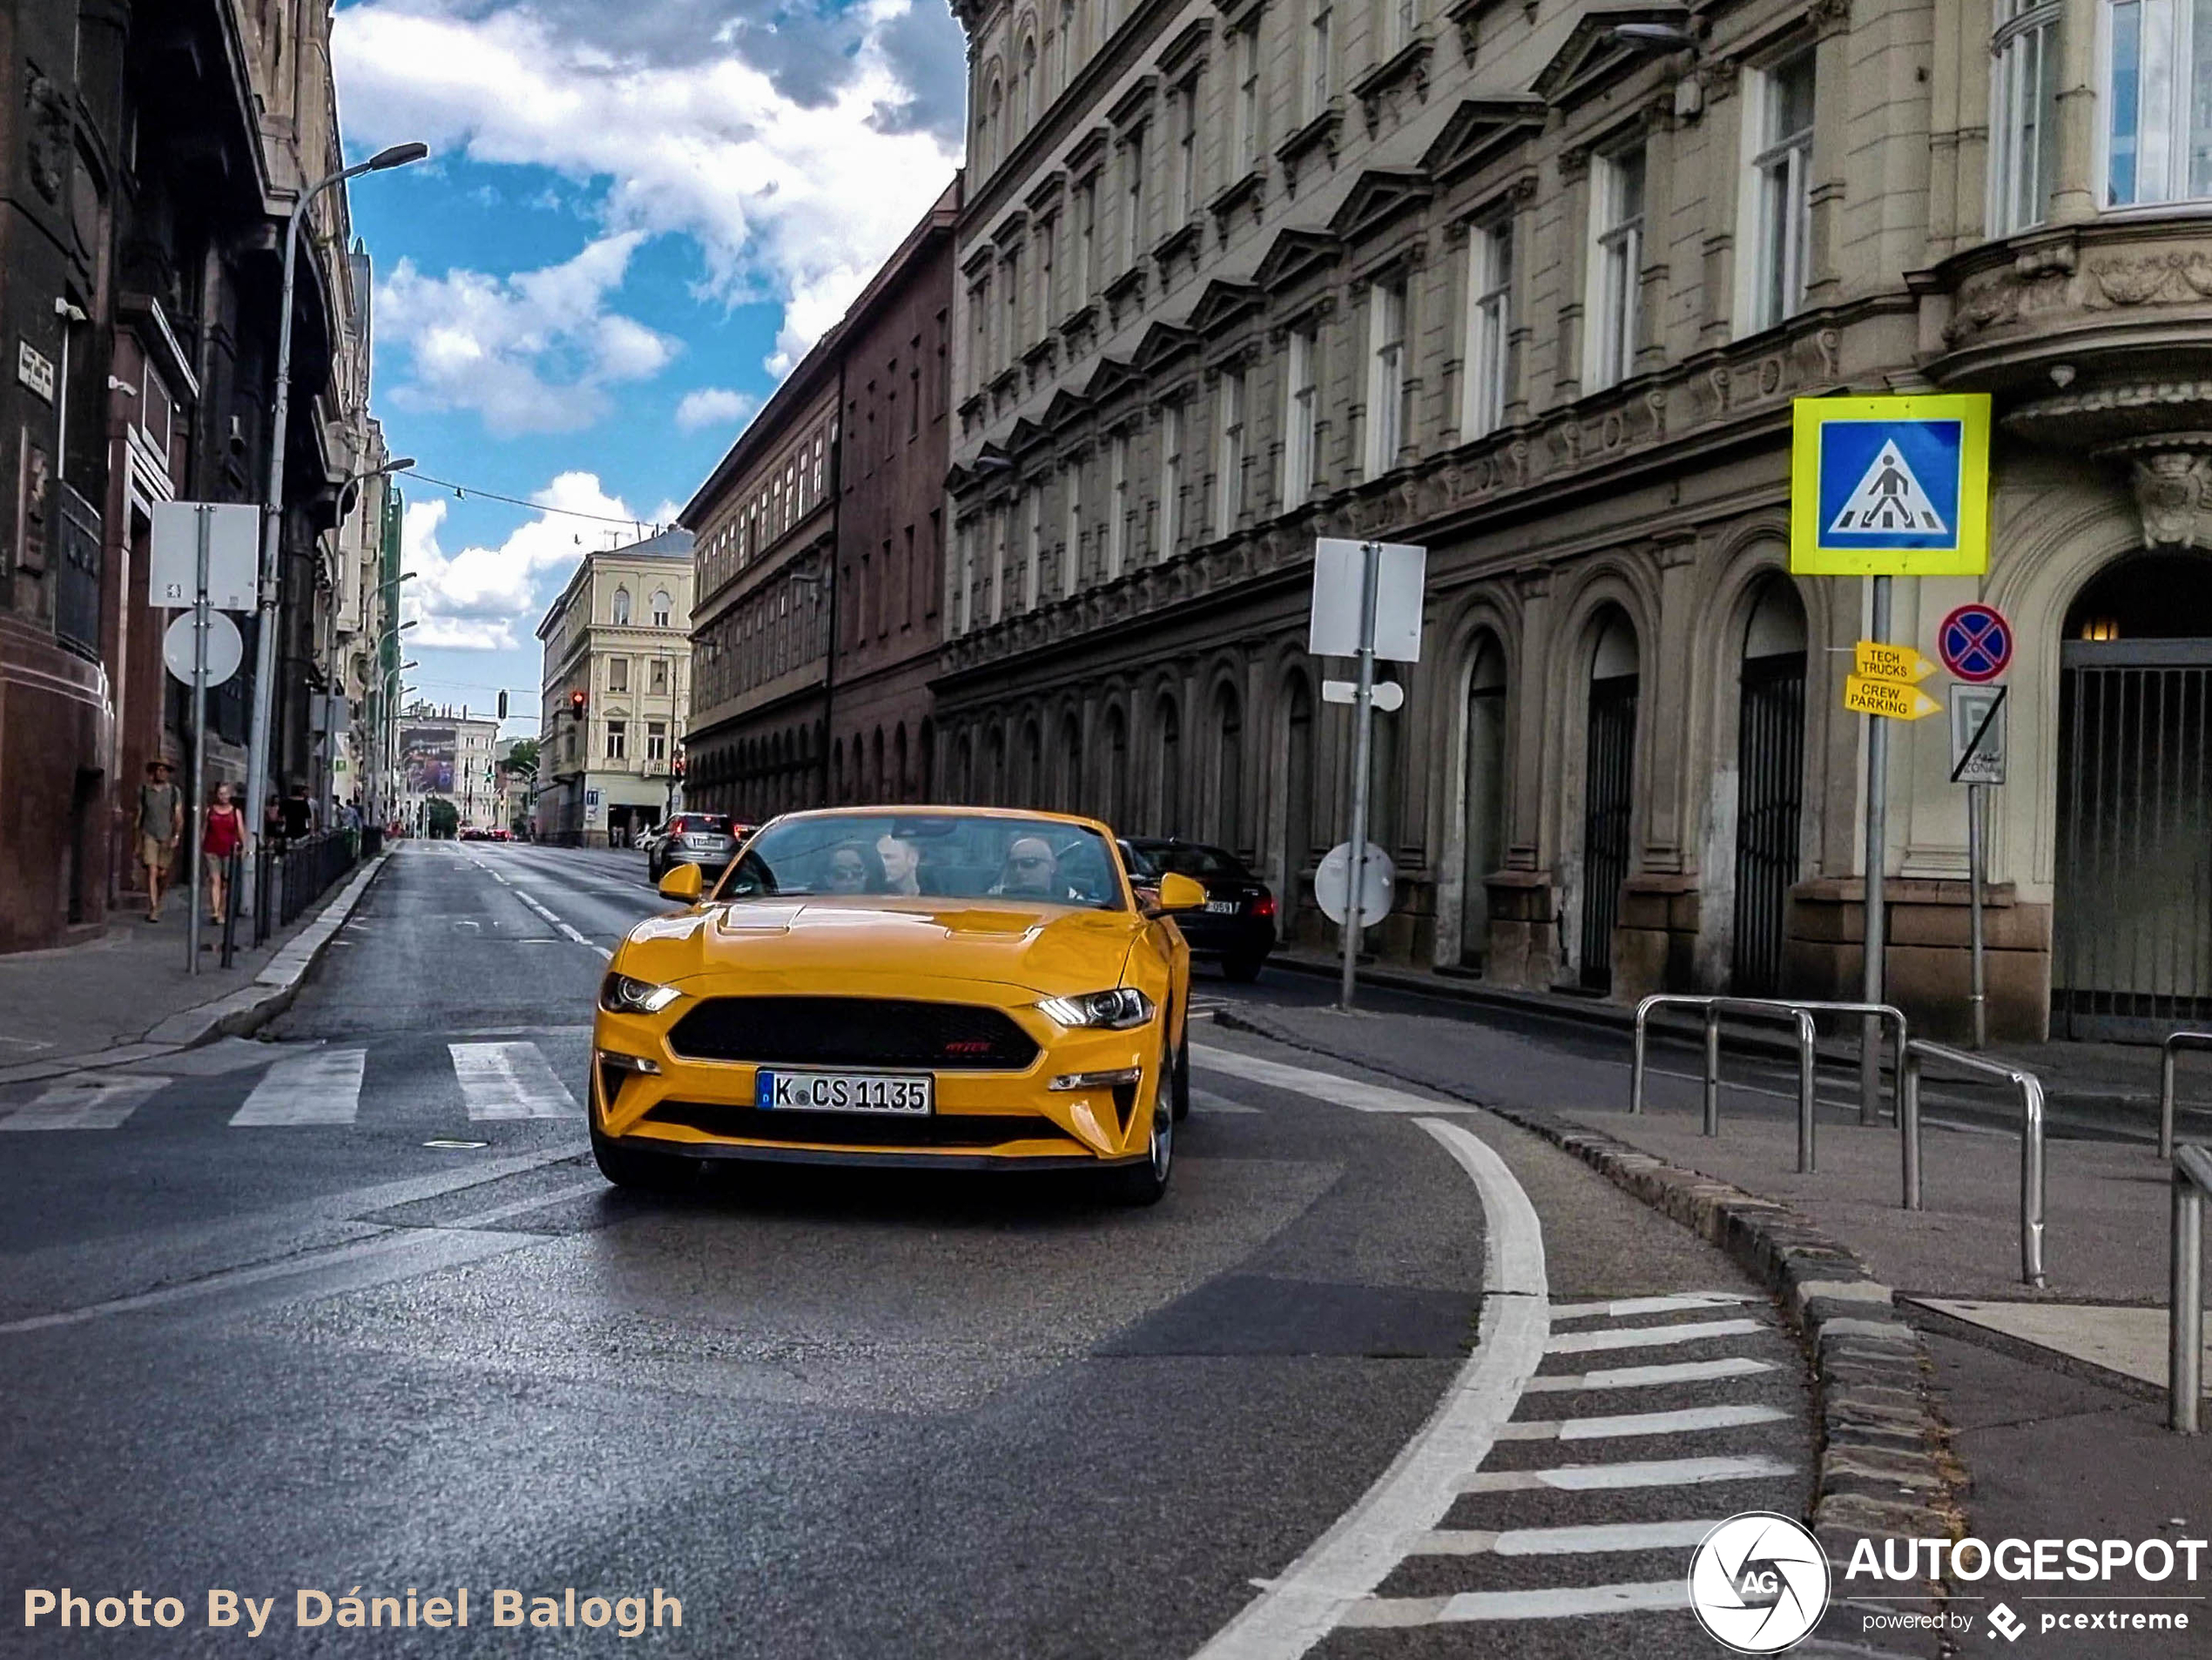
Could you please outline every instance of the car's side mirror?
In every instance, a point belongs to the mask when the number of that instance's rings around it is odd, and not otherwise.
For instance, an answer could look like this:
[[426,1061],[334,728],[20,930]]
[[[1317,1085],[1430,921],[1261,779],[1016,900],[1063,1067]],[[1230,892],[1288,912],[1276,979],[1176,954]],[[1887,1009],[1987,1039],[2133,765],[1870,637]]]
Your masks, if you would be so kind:
[[700,867],[689,863],[676,865],[669,869],[658,883],[658,891],[664,897],[687,905],[698,903],[703,889],[703,880]]
[[1202,908],[1206,903],[1206,889],[1197,880],[1179,873],[1169,872],[1160,877],[1157,886],[1157,907],[1161,911],[1172,913]]

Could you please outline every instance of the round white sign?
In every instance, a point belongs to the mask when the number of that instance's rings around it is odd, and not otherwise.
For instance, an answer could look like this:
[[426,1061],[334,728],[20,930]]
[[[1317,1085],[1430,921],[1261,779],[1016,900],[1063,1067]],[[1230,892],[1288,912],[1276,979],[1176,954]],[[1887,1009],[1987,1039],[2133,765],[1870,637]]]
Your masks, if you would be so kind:
[[1706,1535],[1693,1555],[1687,1587],[1693,1610],[1708,1634],[1737,1653],[1776,1655],[1795,1645],[1814,1630],[1831,1596],[1830,1567],[1824,1549],[1812,1534],[1794,1520],[1774,1513],[1751,1512],[1729,1518]]
[[[1316,901],[1330,921],[1343,923],[1345,915],[1350,880],[1351,847],[1348,841],[1336,845],[1321,860],[1314,878]],[[1390,914],[1394,887],[1394,867],[1379,846],[1367,843],[1359,920],[1363,927],[1373,926]]]
[[[235,623],[226,615],[210,609],[206,641],[206,684],[212,687],[227,681],[240,667],[243,653],[242,639]],[[165,631],[163,648],[164,661],[170,673],[189,686],[193,680],[195,617],[189,609],[174,618]]]

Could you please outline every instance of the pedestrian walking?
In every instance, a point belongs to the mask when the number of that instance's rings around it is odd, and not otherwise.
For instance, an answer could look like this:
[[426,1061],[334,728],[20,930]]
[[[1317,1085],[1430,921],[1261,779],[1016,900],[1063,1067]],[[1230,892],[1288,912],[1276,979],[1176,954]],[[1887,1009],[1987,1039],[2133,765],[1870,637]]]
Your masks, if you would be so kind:
[[149,906],[146,921],[159,922],[163,896],[182,826],[183,812],[180,791],[171,780],[167,763],[157,759],[146,763],[146,779],[139,788],[137,815],[139,860],[146,871]]
[[273,852],[281,852],[286,843],[286,814],[280,793],[273,788],[269,792],[265,810],[263,828],[266,846]]
[[234,801],[232,785],[226,780],[216,784],[213,801],[207,809],[202,843],[203,861],[206,864],[209,884],[210,921],[219,926],[226,914],[228,899],[227,861],[244,849],[246,836],[242,813]]

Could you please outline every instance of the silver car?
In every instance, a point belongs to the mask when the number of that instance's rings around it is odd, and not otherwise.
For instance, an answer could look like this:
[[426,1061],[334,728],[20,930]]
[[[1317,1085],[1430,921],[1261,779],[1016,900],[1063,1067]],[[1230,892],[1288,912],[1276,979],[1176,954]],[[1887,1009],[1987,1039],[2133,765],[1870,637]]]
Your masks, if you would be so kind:
[[741,832],[728,815],[686,810],[669,819],[648,858],[648,880],[656,884],[674,865],[691,864],[700,867],[703,877],[710,887],[732,859]]

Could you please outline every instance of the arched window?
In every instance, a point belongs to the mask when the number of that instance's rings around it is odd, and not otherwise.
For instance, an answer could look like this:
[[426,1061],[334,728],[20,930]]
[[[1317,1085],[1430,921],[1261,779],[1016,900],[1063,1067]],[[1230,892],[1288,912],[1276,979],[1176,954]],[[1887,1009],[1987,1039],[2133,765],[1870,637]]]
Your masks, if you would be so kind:
[[1480,968],[1487,954],[1489,928],[1488,878],[1501,867],[1503,852],[1507,682],[1504,655],[1494,636],[1484,633],[1475,647],[1469,671],[1465,738],[1463,877],[1460,948],[1461,964]]
[[902,720],[894,726],[893,746],[893,763],[896,772],[889,793],[893,800],[902,803],[912,800],[907,736],[904,724]]
[[1107,716],[1107,751],[1103,805],[1107,819],[1116,830],[1127,834],[1131,827],[1128,763],[1129,739],[1127,718],[1118,704],[1109,708]]
[[1183,820],[1181,736],[1179,710],[1173,697],[1163,697],[1158,707],[1158,766],[1155,834],[1174,836],[1186,833]]
[[1211,838],[1222,847],[1235,850],[1241,834],[1242,735],[1241,702],[1233,686],[1224,683],[1217,692],[1214,708],[1216,781]]
[[626,588],[618,588],[614,594],[612,607],[614,624],[618,625],[627,625],[631,620],[631,597]]
[[1615,605],[1602,614],[1595,626],[1589,661],[1584,767],[1581,864],[1584,888],[1581,901],[1580,975],[1583,986],[1599,991],[1611,990],[1613,937],[1619,914],[1622,888],[1630,867],[1635,740],[1639,678],[1639,648],[1635,631],[1626,614]]
[[1037,115],[1036,88],[1037,51],[1034,37],[1023,41],[1020,67],[1020,118],[1022,128],[1025,132],[1034,127]]
[[1006,148],[1006,133],[1002,84],[995,77],[990,88],[988,109],[988,127],[985,161],[986,167],[993,166],[1003,157]]
[[1070,83],[1074,71],[1077,42],[1078,12],[1076,0],[1062,0],[1056,40],[1055,92],[1064,91]]
[[652,622],[654,626],[663,628],[670,626],[671,619],[671,596],[665,589],[656,590],[651,600]]

